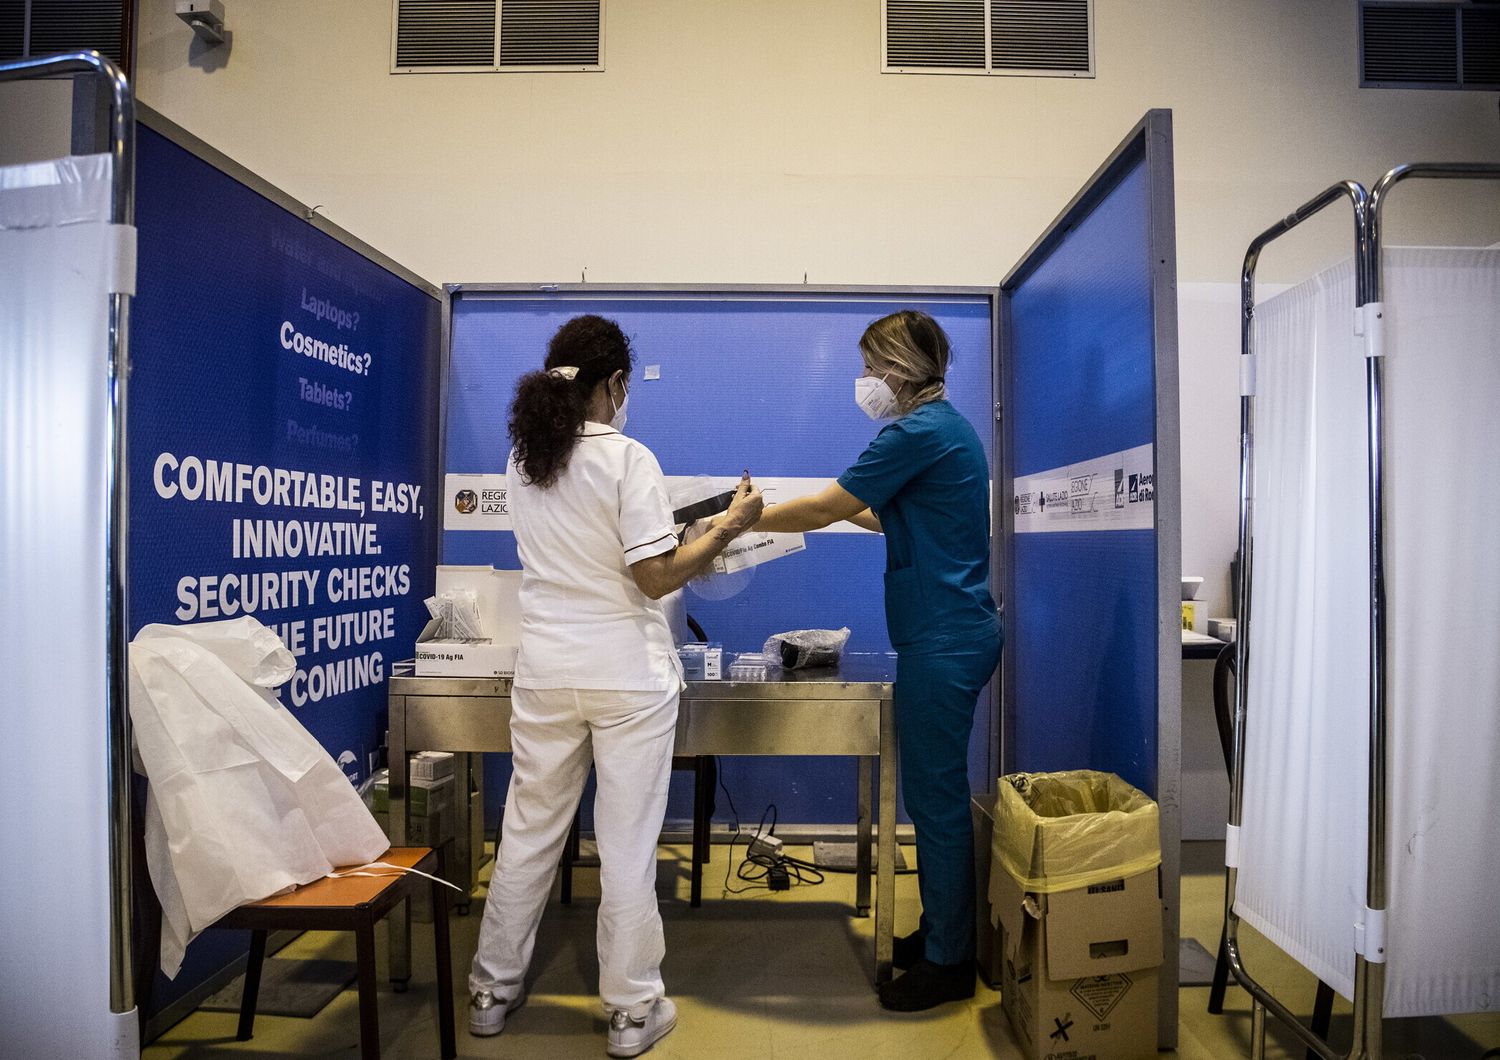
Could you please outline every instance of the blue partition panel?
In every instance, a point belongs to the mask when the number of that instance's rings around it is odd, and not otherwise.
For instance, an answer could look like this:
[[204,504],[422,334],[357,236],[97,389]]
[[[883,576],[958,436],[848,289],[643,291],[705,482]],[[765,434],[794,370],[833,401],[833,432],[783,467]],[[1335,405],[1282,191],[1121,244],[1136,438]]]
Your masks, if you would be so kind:
[[[421,600],[432,592],[440,498],[437,471],[439,301],[160,134],[141,125],[137,166],[138,290],[131,316],[130,438],[131,631],[149,623],[181,623],[251,615],[278,631],[297,655],[298,671],[280,697],[357,783],[384,737],[387,675],[392,662],[409,657],[425,616]],[[243,934],[211,932],[194,943],[175,983],[160,982],[154,1000],[158,1010],[245,950]],[[264,492],[277,473],[317,476],[316,506],[306,494]],[[247,543],[270,523],[289,531],[286,549]],[[332,523],[339,528],[330,546],[306,547]],[[208,464],[231,472],[217,480]]]
[[[569,291],[550,295],[508,292],[460,293],[453,301],[446,465],[450,473],[502,472],[509,447],[505,423],[517,378],[541,365],[548,339],[565,320],[585,312],[615,318],[630,337],[637,357],[627,431],[653,450],[667,475],[737,476],[834,478],[854,462],[878,429],[853,402],[853,381],[862,369],[856,341],[870,321],[901,308],[918,307],[935,315],[952,338],[956,357],[950,375],[950,397],[990,445],[992,300],[988,295],[786,294],[598,293]],[[758,650],[769,635],[790,629],[851,627],[850,651],[890,651],[883,610],[884,543],[872,534],[809,534],[807,551],[706,587],[689,586],[688,610],[727,651]],[[846,759],[725,760],[723,776],[741,814],[754,818],[774,802],[784,822],[852,822],[855,766]],[[446,531],[443,536],[443,562],[518,566],[513,535],[508,532]],[[980,791],[986,787],[993,733],[982,707],[971,752],[971,772]],[[509,766],[495,760],[489,775],[489,810],[497,814]],[[690,788],[684,775],[675,784],[669,818],[691,817]],[[642,368],[659,364],[660,380],[645,380]],[[728,806],[720,798],[717,818],[727,820]]]
[[[1008,768],[1027,772],[1087,768],[1112,771],[1151,794],[1156,791],[1158,614],[1156,530],[1152,529],[1017,532],[1012,540],[1009,661],[1010,694]],[[1156,377],[1147,166],[1142,158],[1009,294],[1009,412],[1012,473],[1019,479],[1155,443]]]

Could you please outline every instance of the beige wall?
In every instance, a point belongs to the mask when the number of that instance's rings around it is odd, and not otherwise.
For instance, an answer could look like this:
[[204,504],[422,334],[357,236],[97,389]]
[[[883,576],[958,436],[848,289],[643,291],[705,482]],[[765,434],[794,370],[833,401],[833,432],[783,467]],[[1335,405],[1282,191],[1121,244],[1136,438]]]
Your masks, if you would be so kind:
[[72,79],[54,79],[0,84],[0,166],[45,160],[66,155],[70,148],[72,111]]
[[[1232,282],[1252,234],[1336,178],[1372,180],[1392,163],[1420,158],[1500,159],[1500,126],[1492,93],[1359,91],[1354,0],[1097,0],[1097,79],[881,75],[879,0],[609,0],[604,74],[389,75],[389,0],[258,0],[228,4],[232,51],[199,52],[167,0],[145,0],[139,47],[139,94],[144,101],[432,280],[576,279],[586,266],[591,281],[780,281],[992,284],[1002,276],[1142,113],[1153,105],[1175,109],[1180,268],[1183,280]],[[1459,238],[1480,222],[1431,211],[1430,238]],[[1306,254],[1268,255],[1267,274],[1296,272]],[[1493,207],[1481,241],[1500,238]]]
[[[1236,283],[1245,246],[1254,234],[1336,179],[1372,180],[1394,163],[1419,159],[1500,160],[1495,94],[1358,89],[1355,0],[1097,0],[1097,77],[1089,80],[880,74],[880,0],[608,0],[604,74],[389,75],[390,0],[235,0],[227,5],[233,47],[203,51],[165,0],[143,0],[138,88],[145,102],[432,281],[565,280],[668,282],[996,284],[1148,107],[1174,109],[1179,252],[1185,573],[1204,574],[1210,612],[1228,608],[1228,560],[1234,549],[1238,336]],[[1500,238],[1500,193],[1448,186],[1403,189],[1391,232],[1399,241],[1492,243]],[[1264,256],[1262,278],[1289,282],[1349,252],[1349,217],[1341,211]]]

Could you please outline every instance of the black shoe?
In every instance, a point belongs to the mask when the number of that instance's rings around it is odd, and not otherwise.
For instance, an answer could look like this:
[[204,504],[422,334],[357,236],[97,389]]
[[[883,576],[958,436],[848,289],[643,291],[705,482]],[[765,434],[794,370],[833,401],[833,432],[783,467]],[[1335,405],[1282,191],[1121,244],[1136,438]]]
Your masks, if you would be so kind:
[[919,930],[907,936],[894,939],[893,946],[893,966],[897,969],[905,971],[911,969],[925,956],[925,938]]
[[955,965],[936,965],[922,958],[905,974],[881,986],[879,990],[879,1000],[883,1007],[894,1011],[913,1012],[926,1010],[947,1002],[973,998],[975,991],[975,971],[972,960]]

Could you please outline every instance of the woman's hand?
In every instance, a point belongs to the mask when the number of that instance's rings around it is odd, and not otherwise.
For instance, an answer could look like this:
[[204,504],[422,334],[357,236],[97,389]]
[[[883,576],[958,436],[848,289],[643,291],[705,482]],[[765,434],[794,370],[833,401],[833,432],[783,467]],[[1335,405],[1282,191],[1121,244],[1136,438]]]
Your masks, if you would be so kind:
[[723,515],[710,522],[705,533],[669,552],[631,564],[629,569],[638,588],[651,599],[658,599],[680,588],[707,568],[714,558],[726,548],[733,539],[755,524],[761,515],[764,503],[760,490],[752,485],[748,470],[742,479],[729,508]]
[[755,525],[760,518],[764,508],[764,500],[762,492],[752,484],[748,470],[747,470],[735,492],[735,496],[724,515],[710,524],[710,529],[724,528],[730,531],[731,537],[739,535]]

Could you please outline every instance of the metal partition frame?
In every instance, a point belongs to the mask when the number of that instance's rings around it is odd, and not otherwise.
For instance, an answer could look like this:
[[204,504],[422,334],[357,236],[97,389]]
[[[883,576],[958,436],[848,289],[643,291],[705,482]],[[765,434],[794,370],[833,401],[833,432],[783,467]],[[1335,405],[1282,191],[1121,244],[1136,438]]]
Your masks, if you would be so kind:
[[[1157,712],[1157,799],[1160,815],[1164,948],[1158,1016],[1158,1048],[1169,1049],[1177,1045],[1180,899],[1181,650],[1180,631],[1181,550],[1175,208],[1171,110],[1153,109],[1132,129],[1000,284],[996,378],[1004,381],[1002,397],[996,407],[997,431],[996,452],[1002,463],[1000,497],[1009,496],[1015,475],[1008,423],[1000,421],[1015,406],[1011,374],[1012,298],[1016,289],[1136,165],[1146,165],[1149,202],[1150,275],[1156,393],[1154,428],[1155,518],[1158,605]],[[1014,682],[1007,676],[1003,682],[1002,747],[1008,742],[1016,708]],[[1015,518],[1010,503],[999,505],[1003,541],[1013,541]],[[1008,563],[996,565],[1004,577],[1004,607],[1014,602],[1015,573]],[[1007,752],[1001,766],[1009,771],[1015,766]],[[1013,638],[1007,638],[1006,659],[1013,650]]]
[[[110,421],[108,429],[110,455],[106,569],[107,685],[106,723],[108,727],[110,894],[110,1008],[119,1015],[135,1009],[131,928],[132,820],[131,793],[132,763],[128,703],[128,541],[127,406],[129,294],[111,294],[109,317],[109,361]],[[112,163],[111,224],[128,226],[134,223],[135,102],[131,89],[119,68],[98,51],[90,50],[0,64],[0,83],[80,74],[93,76],[99,98],[107,103],[109,118],[107,141]]]
[[[1409,178],[1500,180],[1500,165],[1473,163],[1420,163],[1397,166],[1383,175],[1369,193],[1359,182],[1336,183],[1254,239],[1247,250],[1242,271],[1241,436],[1237,675],[1231,803],[1226,842],[1226,951],[1235,977],[1253,997],[1252,1058],[1263,1057],[1267,1011],[1292,1029],[1310,1050],[1329,1060],[1377,1060],[1382,1056],[1388,868],[1386,807],[1387,773],[1386,635],[1383,388],[1384,318],[1381,232],[1384,205],[1395,185]],[[1253,333],[1255,272],[1262,249],[1327,207],[1347,197],[1353,207],[1355,232],[1356,319],[1365,342],[1367,421],[1369,590],[1369,706],[1367,876],[1364,922],[1357,926],[1353,1022],[1354,1035],[1347,1054],[1340,1054],[1307,1027],[1246,969],[1238,937],[1240,921],[1234,910],[1238,870],[1238,837],[1243,805],[1246,707],[1251,640],[1253,555],[1255,364]]]
[[[995,411],[993,477],[998,478],[1006,464],[1000,425],[1000,378],[997,372],[1002,299],[994,288],[966,286],[908,286],[794,284],[499,283],[446,283],[443,287],[440,348],[441,363],[438,459],[440,478],[447,473],[448,410],[452,352],[452,313],[454,300],[460,296],[531,297],[547,295],[563,299],[621,297],[647,299],[684,295],[713,300],[788,299],[804,296],[836,296],[893,298],[959,296],[967,298],[982,297],[989,302],[991,326],[991,403]],[[991,590],[1003,613],[1002,520],[1008,508],[999,501],[1002,490],[991,489]],[[990,764],[986,793],[992,793],[1002,766],[1001,681],[992,681],[990,701],[986,706],[991,724]]]

